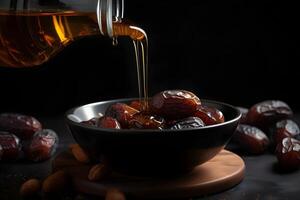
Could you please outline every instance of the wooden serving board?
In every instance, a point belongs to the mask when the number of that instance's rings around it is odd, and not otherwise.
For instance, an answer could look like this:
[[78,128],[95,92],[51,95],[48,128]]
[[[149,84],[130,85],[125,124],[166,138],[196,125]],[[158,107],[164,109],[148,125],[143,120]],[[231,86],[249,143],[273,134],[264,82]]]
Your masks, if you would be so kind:
[[53,170],[64,169],[69,173],[72,178],[75,190],[79,192],[93,195],[104,196],[108,188],[117,188],[128,195],[142,199],[153,199],[157,198],[162,199],[188,198],[206,195],[223,191],[232,187],[241,182],[244,176],[245,166],[243,160],[237,155],[229,151],[223,150],[219,154],[209,161],[197,167],[191,172],[180,177],[168,178],[150,178],[126,176],[113,173],[112,176],[105,180],[98,182],[92,182],[87,179],[88,172],[91,166],[77,162],[70,152],[65,152],[58,155],[53,162]]

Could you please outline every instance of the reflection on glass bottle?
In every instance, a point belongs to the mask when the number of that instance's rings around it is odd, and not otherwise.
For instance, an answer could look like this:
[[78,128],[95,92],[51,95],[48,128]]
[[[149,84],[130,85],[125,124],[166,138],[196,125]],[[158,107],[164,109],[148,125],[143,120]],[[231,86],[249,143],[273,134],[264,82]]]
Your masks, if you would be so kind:
[[53,57],[71,43],[77,39],[94,35],[107,35],[113,38],[113,44],[117,46],[117,36],[127,36],[132,39],[135,49],[137,68],[139,90],[140,98],[144,97],[147,103],[148,91],[148,83],[147,79],[148,75],[148,43],[146,34],[142,29],[122,20],[124,4],[124,0],[19,0],[0,0],[0,66],[17,68],[37,66],[43,64]]
[[[44,5],[47,7],[42,6],[37,9],[24,9],[24,5],[21,10],[18,8],[19,4],[16,0],[10,1],[10,9],[8,10],[1,9],[1,2],[0,5],[0,66],[13,67],[27,67],[40,65],[47,61],[59,52],[67,45],[79,38],[94,35],[101,35],[99,29],[96,11],[79,11],[65,8],[67,7],[63,2],[56,0],[38,0],[39,6]],[[140,29],[124,22],[113,22],[113,28],[114,36],[128,36],[135,40],[142,40],[146,37],[143,31]],[[28,5],[29,1],[24,0],[23,3],[27,2]],[[90,2],[92,0],[85,0],[86,2]],[[56,10],[53,9],[54,6]]]

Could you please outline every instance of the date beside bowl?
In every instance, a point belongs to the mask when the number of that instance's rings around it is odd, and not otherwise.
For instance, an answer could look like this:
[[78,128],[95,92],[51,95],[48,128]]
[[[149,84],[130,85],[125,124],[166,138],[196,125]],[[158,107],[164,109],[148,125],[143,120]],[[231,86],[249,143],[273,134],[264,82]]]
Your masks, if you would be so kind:
[[196,166],[205,162],[211,159],[223,149],[232,136],[239,122],[241,115],[239,110],[232,106],[224,103],[207,100],[201,100],[202,106],[212,107],[217,109],[222,112],[226,120],[225,122],[206,126],[197,126],[196,128],[178,129],[115,129],[101,128],[82,123],[80,123],[95,118],[99,118],[99,113],[105,113],[109,107],[117,103],[124,103],[128,105],[136,99],[120,99],[118,100],[106,101],[84,105],[70,110],[66,113],[66,122],[74,138],[79,145],[88,152],[90,156],[95,162],[104,161],[115,171],[122,173],[133,175],[139,175],[154,176],[182,174],[192,170]]

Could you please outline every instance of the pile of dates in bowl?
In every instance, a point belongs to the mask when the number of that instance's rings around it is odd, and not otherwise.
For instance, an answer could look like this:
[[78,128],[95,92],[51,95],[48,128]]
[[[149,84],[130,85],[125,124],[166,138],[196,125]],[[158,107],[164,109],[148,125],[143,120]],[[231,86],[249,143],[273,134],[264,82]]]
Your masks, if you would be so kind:
[[296,122],[292,120],[293,112],[288,104],[279,100],[268,100],[261,102],[254,105],[249,109],[242,107],[238,107],[242,114],[242,117],[232,140],[237,143],[246,153],[257,155],[262,154],[269,150],[276,155],[280,169],[286,171],[292,171],[300,168],[300,129]]
[[167,90],[158,93],[151,97],[148,101],[135,99],[121,99],[99,102],[80,106],[69,110],[66,114],[66,122],[75,140],[89,155],[94,160],[101,157],[105,162],[109,164],[113,170],[123,173],[138,175],[146,175],[169,174],[184,173],[209,160],[219,153],[225,146],[233,134],[238,124],[240,117],[240,113],[238,109],[233,106],[224,103],[201,99],[191,92],[184,90]]
[[197,128],[221,123],[225,121],[223,113],[216,108],[202,105],[200,100],[196,95],[191,92],[183,90],[168,90],[156,94],[148,102],[135,100],[127,104],[125,103],[116,103],[109,106],[104,113],[100,113],[100,117],[93,118],[86,121],[82,121],[81,123],[101,128],[122,129],[154,129],[163,130],[172,129],[170,130],[180,129]]
[[58,137],[56,133],[52,130],[48,129],[43,129],[41,123],[35,118],[31,116],[21,114],[13,113],[0,113],[0,162],[15,162],[20,160],[24,160],[36,162],[43,161],[49,159],[55,152],[57,148],[58,144]]

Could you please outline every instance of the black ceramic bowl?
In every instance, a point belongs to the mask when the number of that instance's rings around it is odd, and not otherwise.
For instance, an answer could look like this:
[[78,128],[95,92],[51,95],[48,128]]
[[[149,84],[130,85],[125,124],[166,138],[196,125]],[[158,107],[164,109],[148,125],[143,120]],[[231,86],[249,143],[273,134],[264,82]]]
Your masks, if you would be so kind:
[[179,130],[123,130],[105,129],[94,127],[79,123],[81,121],[87,120],[100,115],[97,113],[104,113],[109,105],[119,102],[127,103],[135,99],[120,99],[89,104],[69,110],[66,114],[66,121],[71,132],[77,143],[87,151],[94,160],[102,158],[111,166],[113,170],[123,173],[138,175],[172,175],[190,171],[196,166],[209,160],[222,150],[230,139],[234,132],[241,116],[240,112],[233,106],[219,102],[206,100],[202,100],[202,104],[216,108],[223,112],[226,121],[220,124],[208,126],[200,128]]

